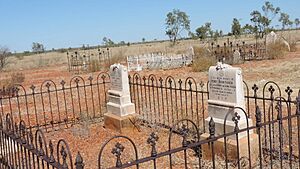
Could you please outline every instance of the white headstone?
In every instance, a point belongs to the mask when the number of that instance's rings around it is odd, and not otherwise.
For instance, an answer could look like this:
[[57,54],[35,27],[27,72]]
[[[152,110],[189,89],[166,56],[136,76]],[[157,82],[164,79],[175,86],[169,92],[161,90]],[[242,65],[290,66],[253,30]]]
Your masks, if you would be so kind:
[[[240,68],[235,67],[225,64],[219,63],[215,66],[211,66],[209,69],[209,89],[208,112],[209,116],[206,120],[206,126],[211,118],[212,117],[215,122],[216,128],[216,135],[224,134],[224,121],[226,116],[226,133],[235,131],[234,130],[235,123],[231,120],[234,116],[235,112],[240,116],[240,118],[238,125],[240,129],[246,127],[246,123],[247,121],[246,117],[243,112],[239,109],[234,109],[235,107],[239,107],[245,110],[244,90],[243,85],[242,72]],[[246,132],[244,132],[239,134],[239,138],[245,136]],[[250,127],[252,123],[250,119],[248,119]]]
[[122,92],[124,94],[129,94],[129,88],[128,73],[127,68],[124,66],[119,64],[115,64],[110,67],[110,74],[111,86],[111,90]]
[[131,103],[129,86],[128,73],[127,68],[124,66],[119,64],[115,64],[110,66],[110,73],[111,87],[108,93],[109,102],[107,104],[107,109],[109,113],[112,113],[119,116],[124,116],[135,113],[135,108],[133,103]]
[[268,44],[275,43],[278,38],[276,33],[272,31],[267,35],[266,36],[266,43]]
[[233,64],[236,64],[241,62],[242,60],[240,53],[238,50],[235,50],[233,54]]

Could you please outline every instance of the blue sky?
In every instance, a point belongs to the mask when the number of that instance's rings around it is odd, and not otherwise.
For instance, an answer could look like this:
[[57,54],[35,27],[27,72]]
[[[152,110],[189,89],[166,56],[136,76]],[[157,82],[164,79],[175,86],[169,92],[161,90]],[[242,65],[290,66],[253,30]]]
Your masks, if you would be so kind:
[[[179,9],[185,12],[190,16],[191,24],[191,31],[195,29],[206,22],[211,22],[213,29],[222,29],[224,33],[230,31],[233,17],[239,18],[242,24],[249,23],[250,13],[253,9],[260,10],[264,2],[263,0],[217,0],[213,1],[191,0],[108,0],[104,1],[96,0],[0,0],[0,46],[7,46],[13,51],[18,51],[31,50],[32,42],[38,42],[43,43],[46,49],[70,47],[78,47],[84,44],[97,45],[102,43],[102,38],[105,36],[111,39],[115,42],[126,41],[134,42],[139,41],[143,38],[147,40],[160,39],[167,39],[165,32],[165,22],[166,14],[174,9]],[[270,2],[275,6],[279,6],[282,11],[288,13],[292,19],[296,18],[300,18],[300,0],[275,0]]]

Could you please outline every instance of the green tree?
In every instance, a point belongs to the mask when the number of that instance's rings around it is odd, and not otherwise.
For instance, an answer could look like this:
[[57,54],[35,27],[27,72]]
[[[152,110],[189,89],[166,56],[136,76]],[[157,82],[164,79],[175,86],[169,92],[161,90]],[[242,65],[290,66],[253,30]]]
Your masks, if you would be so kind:
[[263,13],[262,15],[260,11],[255,10],[250,13],[251,17],[250,21],[254,24],[253,29],[248,26],[246,28],[247,31],[250,31],[251,28],[254,34],[255,32],[256,37],[258,37],[263,38],[271,29],[270,30],[270,25],[272,21],[280,11],[280,9],[279,7],[275,7],[268,1],[266,1],[262,7],[262,11]]
[[267,33],[267,29],[270,24],[271,21],[266,17],[262,15],[261,14],[259,11],[255,10],[256,11],[252,11],[250,14],[252,18],[250,19],[253,24],[254,22],[254,25],[255,29],[253,29],[255,34],[256,34],[256,38],[257,37],[263,38],[266,33]]
[[236,18],[234,18],[233,21],[231,29],[232,34],[236,37],[236,38],[240,36],[242,32],[241,25],[238,19]]
[[218,41],[218,38],[222,36],[221,35],[222,31],[220,31],[216,30],[213,34],[213,37],[214,41]]
[[211,32],[211,24],[212,23],[209,22],[205,23],[205,24],[201,26],[196,29],[196,35],[202,40],[207,38],[209,33]]
[[121,41],[120,40],[119,45],[126,45],[125,41]]
[[254,33],[254,29],[256,29],[252,26],[253,25],[247,24],[243,26],[242,31],[244,34],[250,34]]
[[103,44],[103,45],[107,46],[111,46],[115,44],[112,40],[106,37],[104,37],[102,41],[104,42],[102,42]]
[[266,1],[264,5],[262,7],[262,11],[264,12],[264,16],[268,21],[269,22],[271,23],[272,21],[280,11],[280,8],[278,7],[274,7],[273,4],[272,4],[268,1]]
[[32,52],[39,53],[41,53],[45,51],[45,48],[43,44],[42,43],[34,42],[32,44]]
[[219,33],[220,35],[221,38],[223,35],[223,31],[221,29]]
[[300,22],[299,18],[296,18],[294,22],[296,27],[296,30],[300,24]]
[[213,38],[215,32],[213,30],[209,30],[210,39],[211,38]]
[[142,38],[142,42],[145,42],[145,38]]
[[189,32],[189,37],[190,37],[195,40],[198,39],[197,35],[195,33],[191,32]]
[[167,15],[166,22],[166,35],[169,36],[170,40],[173,42],[173,46],[175,44],[182,31],[187,30],[185,31],[189,31],[190,29],[190,22],[189,17],[186,13],[181,11],[177,9],[173,9],[173,11],[168,13]]
[[290,20],[289,15],[285,13],[281,13],[280,16],[279,20],[277,21],[281,22],[282,26],[283,31],[286,27],[287,26],[292,25],[292,21]]

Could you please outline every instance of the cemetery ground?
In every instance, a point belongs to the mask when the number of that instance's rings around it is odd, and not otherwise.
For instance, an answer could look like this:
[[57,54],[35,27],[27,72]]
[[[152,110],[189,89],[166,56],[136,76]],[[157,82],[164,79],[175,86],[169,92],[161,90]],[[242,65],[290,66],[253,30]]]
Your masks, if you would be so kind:
[[[299,88],[300,66],[300,44],[297,44],[297,52],[286,52],[282,58],[272,60],[250,61],[235,66],[241,67],[243,71],[244,80],[250,84],[262,84],[266,81],[273,81],[277,83],[281,86],[286,86],[288,85],[293,88]],[[45,66],[33,68],[26,68],[27,62],[34,62],[34,57],[27,60],[22,68],[15,67],[15,69],[2,72],[0,72],[0,80],[7,79],[12,72],[22,72],[25,76],[24,86],[29,86],[33,84],[37,85],[46,80],[50,79],[57,82],[61,80],[68,81],[75,75],[68,71],[68,66],[66,62],[67,61],[57,61],[58,59],[54,55],[46,58],[50,63]],[[193,72],[191,67],[185,67],[176,69],[168,70],[144,70],[138,74],[142,75],[146,76],[152,74],[156,75],[159,77],[166,77],[170,75],[177,79],[191,77],[206,82],[208,77],[208,72]],[[86,77],[100,73],[98,72],[91,73],[81,74],[81,76]],[[61,57],[65,57],[66,56],[59,56],[63,60],[65,59]],[[50,58],[54,57],[54,60]]]
[[[297,45],[298,50],[295,52],[286,52],[284,56],[281,58],[273,60],[249,61],[235,66],[242,68],[243,74],[243,79],[250,85],[257,84],[261,89],[263,84],[268,81],[273,81],[283,88],[287,86],[297,90],[300,88],[300,45]],[[73,156],[75,156],[79,150],[80,151],[86,165],[85,168],[96,168],[97,164],[98,156],[101,147],[104,142],[111,137],[119,133],[103,128],[103,123],[100,121],[92,121],[84,120],[68,128],[62,125],[63,129],[47,133],[46,134],[46,138],[54,141],[55,142],[62,138],[68,142]],[[62,80],[69,81],[74,75],[68,71],[67,64],[55,64],[56,61],[48,61],[52,63],[46,67],[22,70],[25,76],[24,87],[29,88],[32,84],[39,85],[45,80],[50,79],[58,83]],[[142,125],[131,132],[127,132],[126,135],[133,140],[138,147],[140,157],[150,156],[151,148],[147,143],[147,139],[150,133],[154,131],[158,132],[159,139],[158,144],[158,152],[164,151],[168,150],[168,130],[160,128],[156,126],[148,127]],[[149,76],[150,74],[154,74],[158,77],[163,77],[172,76],[176,79],[184,79],[188,77],[192,77],[200,81],[206,82],[208,78],[208,72],[192,72],[192,67],[185,67],[183,68],[168,70],[148,70],[141,72],[139,72],[141,76]],[[111,158],[111,164],[115,163],[115,159],[111,153],[111,147],[106,147],[107,149],[103,157],[108,159]],[[174,162],[179,169],[181,165],[184,165],[184,161],[176,157]],[[11,72],[1,72],[0,75],[1,79],[7,78]],[[164,158],[158,160],[158,168],[164,168]],[[80,75],[86,79],[91,75],[96,75],[100,72],[93,72],[95,73],[82,74]],[[223,168],[224,164],[220,161],[218,164],[217,168]],[[146,164],[141,166],[141,168],[151,168],[147,162]],[[132,153],[129,153],[126,159],[134,158]],[[196,168],[192,163],[188,165],[191,168]],[[180,146],[181,142],[179,141],[173,144]],[[125,143],[124,143],[126,148],[131,147]],[[297,92],[293,92],[293,99]],[[232,167],[236,166],[233,162]],[[189,158],[193,158],[191,155]]]

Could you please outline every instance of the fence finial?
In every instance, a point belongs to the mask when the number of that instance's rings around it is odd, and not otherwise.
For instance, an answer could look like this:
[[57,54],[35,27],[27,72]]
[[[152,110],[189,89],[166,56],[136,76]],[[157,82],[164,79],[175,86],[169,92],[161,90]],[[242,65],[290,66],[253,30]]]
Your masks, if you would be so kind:
[[121,159],[121,155],[124,150],[125,149],[123,145],[118,142],[118,144],[117,142],[115,146],[112,150],[111,153],[115,155],[117,157],[116,166],[117,167],[121,167],[122,165]]
[[156,142],[157,142],[159,138],[155,132],[152,132],[147,140],[147,143],[151,145],[152,148],[151,153],[152,158],[153,157],[157,155],[156,146]]
[[255,83],[252,88],[254,92],[255,96],[258,89],[258,87]]
[[291,95],[293,91],[291,88],[291,87],[288,86],[285,90],[285,91],[288,95],[288,99],[290,102],[291,98]]
[[240,116],[237,112],[235,112],[233,118],[232,116],[232,121],[235,123],[234,132],[238,132],[239,130],[238,123],[241,117]]
[[183,124],[181,128],[179,130],[179,134],[183,137],[182,146],[185,147],[188,145],[187,137],[190,131],[189,130],[187,126],[188,125]]
[[84,169],[84,164],[83,159],[79,151],[77,154],[75,163],[76,169]]

